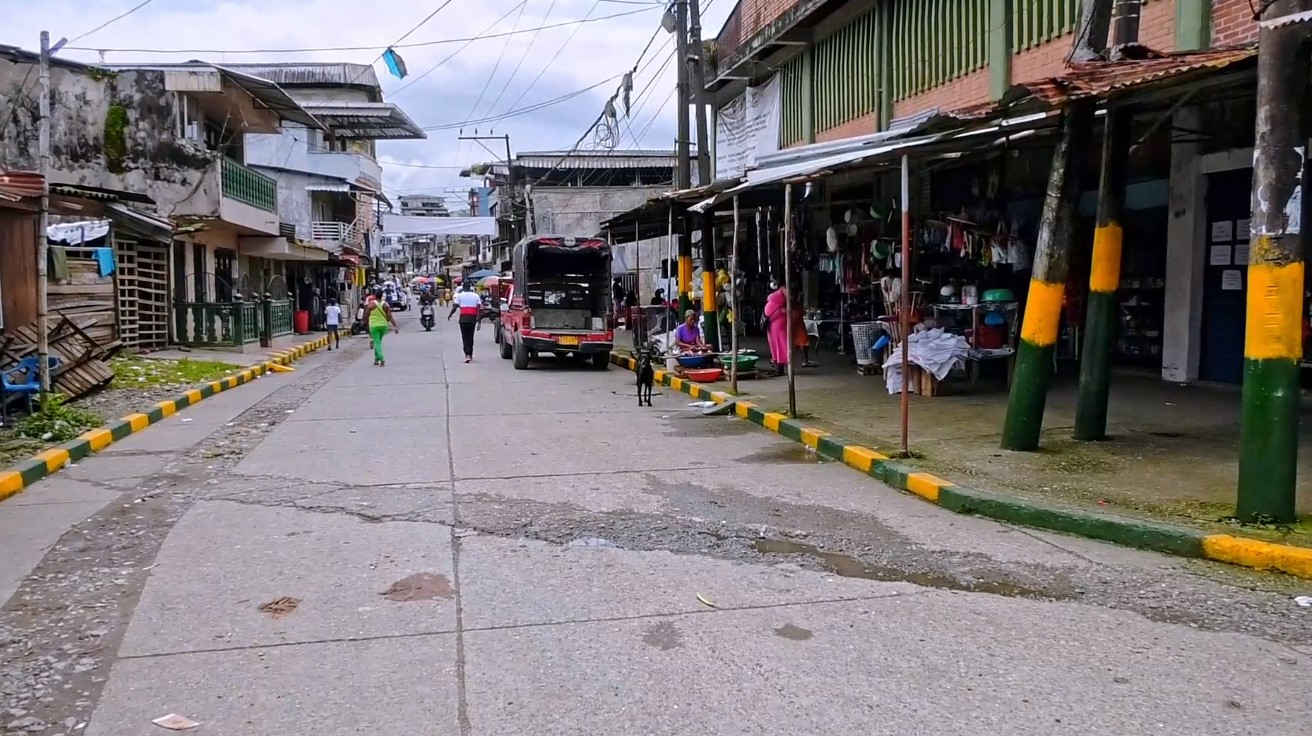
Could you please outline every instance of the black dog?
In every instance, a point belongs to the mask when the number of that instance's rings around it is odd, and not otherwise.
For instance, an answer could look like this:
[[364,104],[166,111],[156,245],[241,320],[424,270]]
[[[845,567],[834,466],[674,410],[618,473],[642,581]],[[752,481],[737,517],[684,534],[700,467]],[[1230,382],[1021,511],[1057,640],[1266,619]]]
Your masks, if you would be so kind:
[[651,398],[654,382],[654,370],[650,353],[644,351],[639,353],[636,378],[639,406],[643,406],[645,397],[646,406],[652,406]]

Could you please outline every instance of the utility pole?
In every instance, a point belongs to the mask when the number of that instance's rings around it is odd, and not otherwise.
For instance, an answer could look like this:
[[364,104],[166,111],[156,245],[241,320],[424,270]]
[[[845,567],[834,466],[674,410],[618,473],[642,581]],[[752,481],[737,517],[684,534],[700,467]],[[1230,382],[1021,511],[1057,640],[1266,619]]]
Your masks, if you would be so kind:
[[50,38],[48,30],[40,32],[39,79],[39,166],[43,181],[39,213],[39,231],[37,241],[37,258],[38,342],[37,349],[41,411],[48,411],[51,385],[48,333],[48,272],[49,182],[51,167],[50,116]]
[[[482,141],[503,141],[505,148],[505,159],[507,170],[507,183],[511,192],[510,203],[511,214],[510,233],[510,239],[512,245],[534,228],[526,218],[524,229],[519,227],[516,203],[517,193],[511,148],[510,134],[481,136],[476,134],[471,136],[460,135],[457,140],[465,140],[474,141],[482,145]],[[485,150],[492,153],[485,145]],[[526,206],[524,212],[528,211]]]
[[[691,102],[688,57],[688,0],[675,0],[677,100],[676,189],[683,190],[691,188],[690,128],[689,111]],[[692,306],[691,295],[693,269],[691,242],[686,209],[680,215],[678,260],[679,319]]]
[[[1036,249],[1001,442],[1002,449],[1030,451],[1038,448],[1048,385],[1052,372],[1068,273],[1075,208],[1079,194],[1083,157],[1071,153],[1085,144],[1092,132],[1096,101],[1079,99],[1062,110],[1036,243]],[[1110,0],[1083,0],[1071,55],[1073,61],[1096,59],[1105,48],[1110,22]]]
[[[1100,162],[1100,179],[1083,347],[1081,358],[1075,421],[1073,437],[1078,440],[1100,440],[1106,437],[1112,350],[1116,333],[1118,308],[1116,293],[1119,285],[1123,244],[1123,230],[1121,223],[1128,165],[1131,116],[1124,110],[1111,105],[1105,114]],[[1116,0],[1114,19],[1114,54],[1138,39],[1141,0]]]
[[[696,109],[698,182],[701,187],[711,183],[710,140],[708,131],[707,108],[710,103],[706,93],[704,47],[702,42],[699,0],[690,0],[690,22],[688,54],[684,61],[690,70],[691,82],[695,89],[691,97]],[[718,260],[714,229],[714,212],[706,211],[700,215],[703,277],[702,306],[705,316],[705,342],[719,351],[720,347],[717,295],[715,285],[716,268]]]
[[1312,0],[1273,0],[1265,5],[1260,19],[1256,127],[1248,273],[1238,485],[1237,516],[1243,522],[1292,522],[1295,518],[1300,385],[1299,364],[1302,357],[1302,321],[1305,269],[1300,220],[1307,215],[1304,178],[1308,133],[1305,110],[1309,100],[1306,61],[1312,42],[1312,23],[1292,17],[1312,10]]

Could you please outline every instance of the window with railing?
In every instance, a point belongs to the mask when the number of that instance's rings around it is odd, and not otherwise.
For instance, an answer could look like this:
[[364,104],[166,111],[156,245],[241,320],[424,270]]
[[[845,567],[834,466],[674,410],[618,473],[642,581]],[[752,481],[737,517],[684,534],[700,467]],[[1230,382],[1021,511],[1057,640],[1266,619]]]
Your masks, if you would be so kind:
[[232,158],[224,157],[221,161],[221,180],[223,196],[269,212],[277,212],[277,184],[274,179],[247,167]]
[[[989,0],[904,0],[893,5],[891,35],[893,66],[893,99],[900,100],[922,93],[986,66],[988,62]],[[1017,15],[1026,3],[1071,3],[1079,0],[1016,0]]]
[[817,42],[814,48],[815,112],[815,131],[827,130],[872,112],[875,106],[877,36],[879,29],[879,14],[871,10],[854,19],[833,34]]

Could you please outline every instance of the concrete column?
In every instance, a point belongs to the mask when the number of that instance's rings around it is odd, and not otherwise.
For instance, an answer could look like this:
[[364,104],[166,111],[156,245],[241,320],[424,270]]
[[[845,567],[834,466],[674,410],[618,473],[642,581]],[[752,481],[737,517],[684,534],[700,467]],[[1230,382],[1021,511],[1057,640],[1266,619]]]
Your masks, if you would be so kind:
[[989,0],[989,23],[988,56],[990,72],[990,97],[994,100],[1001,99],[1011,85],[1012,71],[1012,0]]
[[[1201,145],[1196,143],[1173,145],[1168,190],[1167,258],[1165,280],[1162,380],[1184,383],[1197,380],[1199,372],[1204,274],[1207,180],[1202,167]],[[1185,109],[1175,114],[1172,125],[1197,131],[1202,125],[1197,109]]]

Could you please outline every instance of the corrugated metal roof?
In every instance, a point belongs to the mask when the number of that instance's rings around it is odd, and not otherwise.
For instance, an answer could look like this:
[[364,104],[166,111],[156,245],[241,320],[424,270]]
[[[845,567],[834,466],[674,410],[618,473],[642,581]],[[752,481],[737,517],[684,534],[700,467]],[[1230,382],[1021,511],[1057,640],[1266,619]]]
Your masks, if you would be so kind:
[[247,63],[223,64],[228,68],[236,69],[248,74],[266,79],[284,87],[355,86],[365,86],[381,90],[380,82],[372,66],[363,64],[332,62],[321,63],[307,62],[287,62],[283,63]]
[[38,172],[18,171],[0,172],[0,199],[11,201],[17,201],[27,198],[40,197],[44,189],[44,178]]
[[1094,97],[1105,97],[1119,90],[1142,87],[1157,82],[1176,78],[1196,72],[1210,73],[1257,56],[1257,47],[1242,47],[1167,54],[1158,57],[1138,60],[1079,62],[1071,64],[1068,72],[1057,77],[1023,85],[1033,96],[1051,104],[1058,104],[1066,100]]

